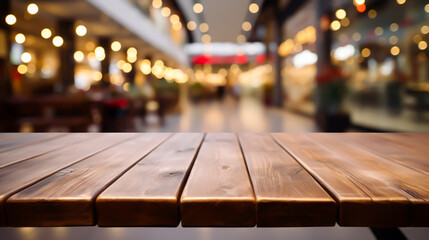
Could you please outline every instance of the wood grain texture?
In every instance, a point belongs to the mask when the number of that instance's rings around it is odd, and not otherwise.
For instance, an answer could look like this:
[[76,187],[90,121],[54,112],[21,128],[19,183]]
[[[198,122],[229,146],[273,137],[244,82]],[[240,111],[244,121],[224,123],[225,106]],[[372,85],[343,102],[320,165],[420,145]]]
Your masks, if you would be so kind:
[[6,226],[5,211],[5,201],[9,196],[38,181],[72,164],[82,160],[102,150],[127,139],[135,135],[136,134],[85,134],[74,134],[81,136],[81,141],[77,144],[72,145],[40,156],[5,167],[0,169],[0,198],[0,226]]
[[336,222],[336,203],[301,165],[300,165],[275,142],[269,134],[241,133],[239,138],[251,179],[257,202],[257,225],[260,227],[280,227],[319,226],[334,226]]
[[[420,215],[413,214],[413,207],[409,208],[411,203],[425,212],[424,207],[429,182],[426,175],[418,171],[413,170],[362,149],[359,145],[350,144],[341,139],[336,139],[335,134],[274,134],[275,138],[314,176],[318,179],[321,183],[336,199],[340,206],[338,223],[343,226],[374,226],[387,227],[416,225],[417,218],[419,223],[427,226],[427,221]],[[354,184],[352,185],[340,187],[334,184],[348,181]],[[368,199],[356,191],[358,189],[370,198]],[[349,192],[355,185],[355,193]]]
[[243,157],[236,136],[231,133],[208,133],[205,138],[191,172],[188,180],[181,197],[181,206],[182,226],[255,226],[256,204],[255,199]]
[[[62,170],[10,197],[7,201],[7,210],[8,224],[11,226],[62,226],[85,225],[92,225],[96,224],[94,203],[96,196],[128,169],[168,137],[171,134],[149,134],[140,134],[136,137],[127,140],[117,144],[82,161],[72,165]],[[116,138],[116,134],[104,137],[105,140]]]
[[10,136],[10,134],[3,134],[7,136],[4,141],[0,141],[0,152],[10,151],[11,150],[20,148],[27,145],[45,141],[46,140],[56,138],[66,134],[63,133],[13,133],[14,136]]
[[0,140],[1,142],[4,141],[20,137],[20,136],[24,134],[20,133],[0,133]]
[[351,134],[335,134],[335,137],[344,141],[349,142],[364,149],[380,156],[385,159],[389,159],[410,168],[424,172],[429,174],[429,142],[428,143],[418,138],[426,136],[429,141],[429,134],[419,133],[409,133],[405,134],[399,133],[355,133]]
[[[344,146],[337,150],[339,154],[351,154],[355,156],[354,160],[358,162],[360,170],[370,172],[374,178],[381,179],[389,186],[394,189],[405,197],[410,201],[410,211],[408,219],[409,221],[408,226],[429,226],[429,174],[421,169],[425,167],[423,154],[427,149],[427,144],[422,144],[416,140],[426,134],[408,134],[408,138],[402,136],[401,140],[408,143],[398,144],[395,146],[391,146],[392,142],[385,139],[391,139],[391,134],[380,133],[375,134],[382,144],[378,144],[378,150],[374,148],[368,149],[368,144],[376,144],[374,140],[374,134],[363,135],[357,134],[360,140],[356,141],[355,134],[333,134],[318,136],[318,142],[323,141],[323,143],[336,142],[340,142],[339,146]],[[413,139],[416,141],[413,152],[409,149],[410,144]],[[429,134],[425,135],[429,138]],[[408,159],[405,155],[409,155]]]
[[168,226],[173,227],[178,225],[180,221],[179,210],[179,197],[191,166],[204,136],[202,133],[177,133],[157,148],[128,171],[102,193],[98,197],[96,201],[97,219],[99,226]]
[[14,149],[8,151],[0,152],[0,168],[2,168],[28,159],[33,158],[52,151],[69,146],[82,140],[82,134],[77,134],[59,135],[56,134],[49,137],[51,138],[45,138],[44,141],[38,141],[31,144],[25,145],[18,148]]

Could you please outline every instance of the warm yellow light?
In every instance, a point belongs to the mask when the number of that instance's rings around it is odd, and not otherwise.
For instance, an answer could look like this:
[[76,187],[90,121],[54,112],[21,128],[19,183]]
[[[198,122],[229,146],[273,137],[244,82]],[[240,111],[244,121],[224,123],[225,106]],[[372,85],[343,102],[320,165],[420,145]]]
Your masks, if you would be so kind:
[[340,24],[341,22],[341,25],[345,27],[349,26],[350,22],[349,18],[345,17],[346,18],[341,19]]
[[259,11],[259,7],[258,4],[254,3],[253,3],[249,5],[249,11],[252,13],[257,13]]
[[246,41],[246,37],[242,34],[241,34],[237,36],[237,42],[240,43],[244,43]]
[[170,8],[166,7],[163,7],[161,10],[161,15],[165,17],[169,17],[171,13],[171,12]]
[[25,42],[26,40],[26,38],[24,34],[20,33],[18,33],[15,37],[15,41],[19,44],[21,44]]
[[280,44],[280,46],[278,48],[278,54],[283,57],[285,57],[291,53],[294,47],[294,41],[291,39],[287,39],[287,40]]
[[397,44],[399,40],[398,37],[394,36],[391,36],[389,39],[389,43],[393,45]]
[[245,21],[244,23],[243,21],[242,28],[244,31],[250,31],[252,27],[251,23],[247,21]]
[[63,38],[59,36],[55,36],[52,40],[53,45],[56,47],[60,47],[62,46],[64,42]]
[[174,14],[170,16],[170,21],[172,24],[176,24],[180,22],[180,19],[178,15],[176,14]]
[[122,69],[124,65],[126,62],[123,60],[119,60],[117,63],[117,67],[120,69]]
[[193,11],[198,14],[202,12],[204,8],[202,4],[200,3],[195,3],[193,6]]
[[372,9],[368,11],[368,17],[372,19],[374,19],[377,15],[377,11],[373,9]]
[[154,0],[152,1],[152,5],[154,8],[158,8],[162,7],[162,0]]
[[426,4],[424,8],[425,12],[428,13],[429,13],[429,4]]
[[393,46],[390,50],[391,54],[394,56],[398,55],[400,52],[400,48],[397,46]]
[[27,6],[27,10],[29,14],[34,15],[38,13],[39,9],[37,5],[34,3],[32,3]]
[[127,73],[131,72],[132,68],[132,65],[129,63],[125,63],[123,66],[122,70],[126,73]]
[[426,41],[420,41],[418,44],[418,48],[421,50],[425,50],[426,49],[428,45]]
[[164,62],[161,60],[156,60],[154,64],[154,66],[164,67]]
[[365,3],[365,0],[354,0],[354,3],[357,5],[361,5]]
[[151,72],[151,64],[150,60],[146,59],[144,59],[141,64],[140,67],[140,69],[144,75],[149,75]]
[[393,23],[390,25],[390,29],[393,33],[394,32],[398,31],[399,27],[397,23]]
[[187,26],[188,30],[192,31],[196,29],[196,23],[193,21],[189,21],[187,24]]
[[127,53],[128,56],[137,56],[137,49],[133,47],[129,47],[131,48],[128,48]]
[[173,29],[177,31],[181,30],[182,26],[183,25],[179,22],[177,22],[177,23],[172,25]]
[[120,42],[116,41],[114,41],[113,43],[112,41],[111,47],[112,51],[113,51],[117,52],[121,50],[121,46],[122,47]]
[[20,64],[17,68],[18,73],[22,74],[23,75],[27,73],[28,69],[26,65],[22,64]]
[[90,41],[86,43],[85,46],[85,47],[87,51],[92,51],[95,47],[95,43],[91,41]]
[[128,82],[127,82],[123,84],[123,90],[127,92],[128,92],[130,87],[130,83]]
[[417,34],[417,36],[416,34],[413,38],[413,42],[417,44],[422,40],[422,36],[421,36]]
[[81,51],[76,51],[74,54],[74,58],[76,62],[82,62],[84,59],[84,53]]
[[41,32],[41,36],[45,39],[47,39],[51,37],[52,35],[52,33],[50,29],[46,28],[44,28]]
[[429,32],[429,26],[425,25],[420,28],[422,29],[420,29],[422,34],[428,34]]
[[338,9],[335,14],[338,19],[342,19],[346,17],[346,11],[343,9]]
[[384,31],[382,27],[376,27],[374,31],[375,33],[375,35],[380,36],[384,33]]
[[333,22],[332,20],[331,26],[330,24],[331,30],[336,31],[340,29],[341,28],[341,24],[338,20],[334,20]]
[[136,55],[132,56],[131,55],[127,55],[127,60],[129,63],[133,63],[137,61],[137,56]]
[[207,23],[201,23],[199,27],[199,30],[204,33],[208,31],[209,29],[209,27]]
[[97,60],[102,61],[105,59],[105,51],[103,47],[99,46],[95,48],[94,52],[97,59]]
[[211,39],[211,36],[208,34],[203,34],[202,37],[202,42],[206,43],[210,43]]
[[85,26],[81,25],[80,25],[78,26],[77,26],[75,30],[77,35],[83,37],[81,36],[85,36],[87,32],[87,28]]
[[21,57],[21,61],[24,63],[29,63],[32,59],[32,57],[30,53],[27,52],[23,52],[25,53],[22,53]]
[[103,77],[102,73],[98,71],[96,71],[93,73],[93,77],[95,81],[100,81]]
[[29,63],[27,67],[28,71],[26,71],[30,74],[34,74],[36,71],[36,66],[34,64],[30,63],[30,65]]
[[9,25],[13,25],[15,24],[17,20],[15,16],[12,14],[8,14],[5,18],[5,22]]
[[406,1],[407,0],[397,0],[397,3],[400,5],[404,4]]
[[369,48],[364,48],[363,50],[362,48],[361,55],[366,58],[370,56],[371,54],[371,52]]

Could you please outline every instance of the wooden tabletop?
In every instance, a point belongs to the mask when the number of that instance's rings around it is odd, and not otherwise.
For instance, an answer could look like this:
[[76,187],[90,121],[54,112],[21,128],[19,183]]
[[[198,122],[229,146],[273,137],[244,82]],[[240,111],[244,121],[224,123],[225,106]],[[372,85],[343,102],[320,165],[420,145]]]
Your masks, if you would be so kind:
[[342,226],[390,227],[409,226],[429,226],[429,134],[390,133],[171,133],[0,133],[0,226],[84,226],[89,225],[110,226],[184,226],[195,227],[214,226],[247,227],[257,226],[264,227],[332,226],[336,223]]

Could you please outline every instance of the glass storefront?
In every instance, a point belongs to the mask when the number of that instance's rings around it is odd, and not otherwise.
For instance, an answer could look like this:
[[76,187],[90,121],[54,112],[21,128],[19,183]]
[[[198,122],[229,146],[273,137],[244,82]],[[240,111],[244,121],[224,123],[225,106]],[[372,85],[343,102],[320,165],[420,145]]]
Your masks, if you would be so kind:
[[377,1],[366,1],[365,10],[360,13],[357,4],[336,4],[333,21],[339,21],[341,25],[337,27],[330,24],[333,31],[333,39],[331,56],[333,63],[341,67],[343,74],[346,78],[348,87],[347,98],[347,105],[353,123],[362,126],[375,129],[391,131],[429,131],[429,98],[428,51],[427,47],[429,28],[429,7],[425,1],[414,0],[402,1]]

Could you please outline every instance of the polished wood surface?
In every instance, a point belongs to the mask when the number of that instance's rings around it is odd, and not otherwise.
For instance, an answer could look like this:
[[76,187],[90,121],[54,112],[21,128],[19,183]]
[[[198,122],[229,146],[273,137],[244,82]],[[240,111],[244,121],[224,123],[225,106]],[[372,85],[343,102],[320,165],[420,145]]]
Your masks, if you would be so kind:
[[[353,138],[353,134],[317,134],[274,134],[274,136],[285,149],[292,155],[334,196],[339,204],[339,214],[338,223],[343,226],[369,226],[376,227],[399,226],[423,226],[428,225],[428,217],[421,216],[427,213],[429,205],[427,203],[428,198],[429,176],[421,172],[398,163],[391,159],[379,156],[385,151],[382,147],[377,151],[381,154],[368,151],[359,145],[346,141],[350,138]],[[370,138],[363,134],[360,141],[365,142]]]
[[[23,161],[27,159],[36,157],[54,150],[63,148],[82,141],[82,137],[80,134],[67,136],[64,134],[42,134],[36,133],[39,135],[44,136],[44,137],[35,142],[31,142],[27,145],[20,146],[19,148],[6,151],[0,152],[0,168]],[[43,144],[38,144],[38,141],[43,141]]]
[[181,207],[182,226],[254,226],[256,223],[256,202],[243,157],[240,148],[237,137],[232,133],[208,133],[205,138],[182,195],[180,203]]
[[[82,138],[79,143],[71,145],[62,149],[52,152],[11,165],[4,168],[0,168],[0,195],[0,226],[5,226],[6,222],[5,215],[5,209],[4,205],[7,198],[13,194],[41,180],[42,179],[63,169],[74,163],[78,162],[119,142],[131,136],[127,135],[114,135],[116,136],[105,134],[75,134]],[[9,216],[9,218],[14,218],[14,216]],[[43,142],[39,143],[43,145]]]
[[312,177],[311,175],[278,145],[274,141],[269,134],[241,133],[239,137],[257,201],[257,225],[261,227],[266,226],[274,227],[321,226],[334,226],[336,221],[336,206],[335,202]]
[[57,226],[80,225],[119,226],[177,226],[180,221],[183,226],[257,226],[261,227],[332,226],[335,222],[343,226],[393,227],[404,226],[429,226],[429,134],[399,133],[237,133],[86,133],[72,134],[66,133],[26,134],[0,133],[0,226]]
[[52,139],[66,134],[56,133],[22,133],[18,134],[6,133],[1,133],[2,137],[0,139],[0,152],[4,152],[19,148],[28,145],[35,144],[39,142],[41,142],[47,139]]
[[83,225],[92,225],[96,224],[94,213],[95,211],[93,203],[98,194],[102,191],[128,169],[168,137],[169,134],[151,134],[149,133],[140,135],[130,134],[134,136],[84,160],[58,172],[12,196],[6,201],[7,207],[8,224],[12,226],[60,226]]
[[178,133],[175,134],[138,163],[104,191],[97,199],[96,205],[98,225],[103,226],[176,226],[180,223],[179,208],[179,198],[192,164],[203,138],[204,134],[200,133]]

